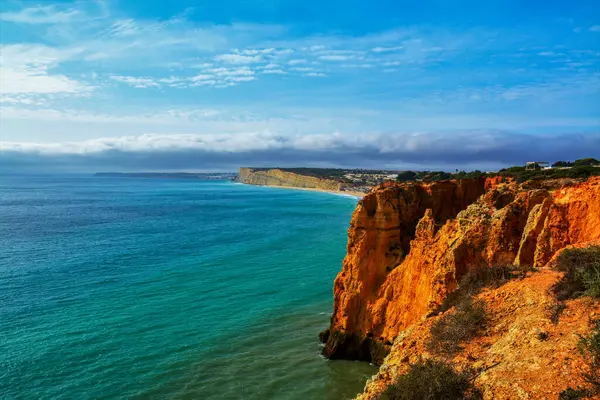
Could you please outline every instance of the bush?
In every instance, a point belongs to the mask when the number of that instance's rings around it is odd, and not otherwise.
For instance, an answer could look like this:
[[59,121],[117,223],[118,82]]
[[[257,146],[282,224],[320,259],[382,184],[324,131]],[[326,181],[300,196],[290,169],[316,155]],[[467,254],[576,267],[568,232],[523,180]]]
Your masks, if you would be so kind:
[[552,167],[569,167],[573,166],[573,162],[559,161],[558,161],[554,163],[553,162]]
[[487,176],[487,173],[483,172],[479,170],[475,170],[470,172],[460,171],[455,174],[453,178],[458,179],[476,179],[483,178]]
[[431,337],[426,344],[429,350],[450,355],[461,349],[461,343],[476,336],[484,329],[486,318],[485,302],[479,301],[474,303],[471,298],[466,298],[457,305],[454,313],[444,315],[433,323],[430,331]]
[[585,336],[581,336],[578,344],[578,348],[589,370],[583,376],[585,381],[590,387],[584,388],[579,387],[578,389],[568,388],[560,393],[560,400],[575,400],[593,398],[600,394],[600,320],[595,321],[595,327],[589,335]]
[[559,256],[557,260],[557,270],[565,272],[564,277],[554,285],[553,290],[559,300],[563,300],[583,296],[590,296],[594,298],[600,298],[600,246],[590,246],[590,247],[578,249],[565,249]]
[[417,173],[412,171],[403,171],[398,174],[396,180],[399,181],[403,182],[408,181],[413,181],[417,179]]
[[386,392],[389,400],[443,400],[466,399],[482,399],[481,393],[473,386],[472,382],[474,375],[471,371],[463,372],[458,372],[450,365],[446,363],[438,361],[427,360],[419,362],[410,366],[410,370],[404,375],[400,376],[396,382],[390,386]]
[[585,381],[592,386],[593,393],[600,393],[600,320],[597,319],[595,329],[587,336],[581,337],[579,342],[578,347],[588,367],[589,371],[584,376]]
[[448,310],[462,301],[472,297],[485,287],[491,287],[495,288],[500,286],[509,280],[522,275],[525,271],[521,270],[514,266],[510,265],[503,265],[499,266],[484,266],[470,270],[462,277],[456,290],[449,294],[436,312],[443,312]]
[[576,166],[596,166],[600,165],[600,161],[596,159],[592,158],[585,158],[583,159],[579,159],[574,161],[573,165]]
[[559,395],[559,400],[578,400],[585,399],[591,396],[591,392],[587,389],[580,388],[576,389],[571,388],[569,387],[561,392]]

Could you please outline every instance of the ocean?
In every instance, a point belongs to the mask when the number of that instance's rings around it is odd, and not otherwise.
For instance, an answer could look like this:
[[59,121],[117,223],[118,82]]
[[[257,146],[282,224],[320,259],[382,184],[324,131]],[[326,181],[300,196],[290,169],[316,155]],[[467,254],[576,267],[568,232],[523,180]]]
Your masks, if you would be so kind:
[[345,399],[353,397],[377,369],[366,363],[322,359],[318,332],[327,327],[332,307],[332,284],[343,260],[350,217],[357,199],[324,193],[250,186],[221,181],[103,177],[80,175],[0,176],[0,399]]

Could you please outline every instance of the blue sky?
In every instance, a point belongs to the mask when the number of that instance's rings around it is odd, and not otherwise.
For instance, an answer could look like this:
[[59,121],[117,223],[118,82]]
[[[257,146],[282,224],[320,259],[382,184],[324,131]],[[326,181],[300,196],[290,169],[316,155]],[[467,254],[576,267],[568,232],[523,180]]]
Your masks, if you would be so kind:
[[596,1],[313,1],[226,0],[222,1],[25,1],[3,0],[0,6],[0,168],[12,170],[39,168],[136,170],[177,169],[201,170],[233,169],[241,165],[310,165],[400,168],[491,168],[528,160],[599,156],[600,148],[600,3]]

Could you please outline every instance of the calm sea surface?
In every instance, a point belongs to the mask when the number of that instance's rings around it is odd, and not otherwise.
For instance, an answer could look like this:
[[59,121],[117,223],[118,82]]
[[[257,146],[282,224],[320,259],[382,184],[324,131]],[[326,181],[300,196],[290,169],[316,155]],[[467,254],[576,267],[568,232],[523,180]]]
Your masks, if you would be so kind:
[[318,332],[326,327],[332,307],[332,284],[345,252],[346,232],[356,199],[320,193],[257,187],[214,181],[66,176],[0,176],[0,399],[34,399],[347,399],[359,392],[375,368],[365,363],[324,360],[319,354]]

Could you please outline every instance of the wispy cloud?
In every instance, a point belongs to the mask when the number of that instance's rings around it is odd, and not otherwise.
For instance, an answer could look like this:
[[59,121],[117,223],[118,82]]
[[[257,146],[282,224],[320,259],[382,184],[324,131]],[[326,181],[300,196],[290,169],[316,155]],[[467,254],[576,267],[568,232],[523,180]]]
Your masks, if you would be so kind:
[[285,75],[288,73],[280,69],[266,69],[262,71],[263,74],[280,75]]
[[0,93],[30,93],[34,94],[59,93],[71,93],[76,94],[92,90],[91,86],[68,77],[64,75],[50,72],[51,68],[75,56],[79,51],[75,49],[65,50],[39,45],[16,44],[0,46]]
[[325,55],[317,57],[321,60],[330,61],[346,61],[351,60],[355,57],[354,56],[336,55]]
[[17,23],[34,24],[50,24],[65,23],[70,21],[80,13],[76,10],[72,9],[60,10],[56,6],[39,6],[28,8],[24,8],[18,11],[12,12],[0,12],[0,20]]
[[404,46],[394,46],[390,47],[376,47],[371,50],[376,53],[391,52],[398,51],[404,49]]
[[307,64],[308,62],[308,60],[304,59],[291,59],[293,60],[289,60],[288,63],[290,65],[300,65]]
[[136,77],[120,76],[114,75],[109,78],[118,82],[127,84],[132,86],[136,88],[145,88],[158,87],[161,85],[152,79],[148,78],[140,78]]
[[319,72],[310,72],[305,74],[304,75],[304,76],[311,77],[327,77],[327,74]]
[[263,59],[260,55],[249,56],[237,54],[223,54],[214,57],[215,60],[220,61],[231,64],[248,64],[257,63],[263,61]]
[[589,28],[589,31],[594,32],[600,32],[600,25],[594,25]]

